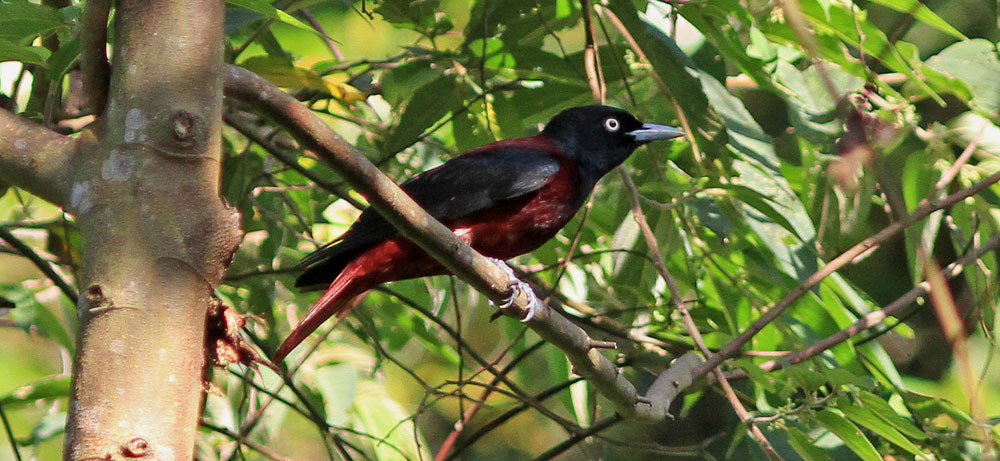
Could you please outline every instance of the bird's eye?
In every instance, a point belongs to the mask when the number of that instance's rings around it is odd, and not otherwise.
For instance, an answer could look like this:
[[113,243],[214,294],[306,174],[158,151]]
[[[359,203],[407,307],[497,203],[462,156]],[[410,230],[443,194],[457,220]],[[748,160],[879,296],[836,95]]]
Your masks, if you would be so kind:
[[605,129],[609,132],[617,132],[620,128],[620,123],[618,119],[611,117],[604,119],[603,125]]

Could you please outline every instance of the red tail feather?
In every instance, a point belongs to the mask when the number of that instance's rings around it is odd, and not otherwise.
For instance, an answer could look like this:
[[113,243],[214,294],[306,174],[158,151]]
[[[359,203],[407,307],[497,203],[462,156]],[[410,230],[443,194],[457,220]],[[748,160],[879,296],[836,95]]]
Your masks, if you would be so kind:
[[367,283],[366,277],[360,276],[355,272],[360,272],[357,265],[353,264],[347,267],[333,282],[320,298],[315,303],[278,349],[273,359],[273,363],[280,364],[286,356],[323,323],[334,315],[342,317],[348,313],[351,300],[371,288],[371,284]]

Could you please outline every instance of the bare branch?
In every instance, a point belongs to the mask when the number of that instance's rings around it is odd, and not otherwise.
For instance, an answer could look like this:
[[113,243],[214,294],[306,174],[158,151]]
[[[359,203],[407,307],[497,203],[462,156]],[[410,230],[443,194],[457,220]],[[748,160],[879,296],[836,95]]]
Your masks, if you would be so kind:
[[[803,349],[757,365],[763,371],[773,371],[805,361],[847,340],[861,332],[876,325],[910,305],[920,297],[928,293],[930,285],[925,281],[917,285],[882,309],[869,313],[850,326]],[[942,272],[946,278],[954,278],[961,274],[966,267],[983,257],[987,253],[1000,247],[1000,234],[996,234],[985,243],[944,268]],[[725,375],[730,379],[744,379],[750,377],[744,370],[736,370]]]
[[[638,189],[628,174],[624,169],[619,169],[626,188],[630,194],[633,215],[638,223],[647,246],[652,254],[656,267],[667,286],[670,293],[672,303],[680,314],[685,328],[701,352],[708,358],[712,355],[680,294],[680,287],[667,268],[659,248],[658,242],[641,209]],[[781,457],[750,415],[721,371],[717,368],[712,370],[713,374],[740,420],[747,425],[754,438],[768,457],[773,460],[781,460]]]
[[0,227],[0,239],[6,241],[9,245],[23,256],[28,259],[71,300],[73,304],[77,304],[78,300],[78,294],[77,290],[70,286],[60,274],[55,269],[52,264],[41,257],[36,251],[16,237],[6,227]]
[[67,180],[70,167],[70,160],[77,149],[73,139],[58,134],[42,126],[1,108],[0,111],[0,150],[0,180],[17,186],[53,203],[66,206],[70,195],[70,187]]
[[866,251],[884,242],[902,230],[923,219],[933,212],[950,206],[967,198],[1000,181],[1000,172],[996,172],[974,185],[956,192],[939,200],[922,200],[914,212],[893,223],[874,235],[860,242],[832,260],[793,289],[770,309],[765,312],[745,330],[697,369],[697,379],[705,375],[728,358],[735,356],[743,346],[767,325],[776,319],[789,307],[802,296],[830,275],[849,264],[857,257]]
[[218,285],[240,240],[238,213],[224,204],[220,196],[222,145],[222,86],[224,2],[121,0],[115,2],[113,66],[107,104],[98,129],[85,130],[68,177],[71,190],[68,208],[75,214],[85,250],[81,264],[78,345],[73,365],[73,384],[68,408],[65,450],[67,459],[192,458],[202,400],[205,359],[206,317],[214,288]]
[[354,199],[338,185],[313,173],[296,162],[294,153],[288,151],[280,146],[249,121],[234,114],[227,113],[223,115],[225,122],[255,143],[259,145],[278,160],[332,194],[346,201],[358,209],[364,209],[363,205]]
[[[396,184],[306,107],[260,76],[236,66],[227,66],[224,73],[226,95],[249,104],[286,128],[290,134],[339,171],[349,184],[367,197],[374,208],[399,230],[402,235],[417,244],[447,268],[496,303],[500,303],[513,293],[516,297],[512,306],[504,310],[503,314],[521,319],[525,317],[531,296],[523,290],[514,290],[504,270],[479,254],[421,208]],[[525,323],[542,338],[564,351],[578,373],[592,383],[599,392],[614,403],[623,415],[661,421],[666,415],[670,400],[641,398],[635,388],[613,363],[592,347],[593,341],[582,329],[546,306]],[[660,395],[675,395],[685,376],[690,376],[691,362],[701,360],[696,357],[686,356],[679,360],[686,366],[674,366],[658,379]]]
[[107,101],[110,78],[110,66],[106,52],[108,21],[111,4],[111,0],[90,0],[85,3],[81,27],[81,68],[83,76],[84,93],[93,114],[98,117],[103,113]]

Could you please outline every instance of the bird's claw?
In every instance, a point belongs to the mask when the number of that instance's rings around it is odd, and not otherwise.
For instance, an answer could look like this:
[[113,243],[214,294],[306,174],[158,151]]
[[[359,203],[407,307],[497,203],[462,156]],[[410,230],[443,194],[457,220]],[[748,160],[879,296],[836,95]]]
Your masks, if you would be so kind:
[[529,284],[519,279],[516,275],[511,267],[504,261],[497,258],[492,258],[488,257],[488,259],[502,268],[505,272],[512,287],[510,295],[504,299],[503,303],[497,305],[497,308],[502,311],[507,309],[513,306],[519,291],[525,292],[529,297],[529,303],[525,309],[526,315],[520,321],[525,322],[532,320],[543,308],[543,304]]

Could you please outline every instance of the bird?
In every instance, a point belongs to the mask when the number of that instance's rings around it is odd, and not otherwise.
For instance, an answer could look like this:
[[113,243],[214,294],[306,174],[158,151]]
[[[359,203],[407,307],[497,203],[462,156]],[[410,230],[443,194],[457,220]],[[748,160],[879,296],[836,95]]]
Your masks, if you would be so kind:
[[[533,251],[553,237],[578,211],[601,178],[624,161],[639,147],[650,142],[684,136],[684,131],[674,127],[642,122],[625,110],[603,105],[591,105],[566,109],[553,117],[538,135],[497,141],[468,151],[402,183],[401,188],[432,216],[444,224],[460,239],[485,256],[502,261]],[[378,285],[393,281],[448,274],[448,270],[415,244],[401,235],[383,216],[369,206],[343,235],[304,258],[297,267],[302,271],[294,286],[304,291],[324,289],[323,293],[276,351],[273,363],[281,363],[288,354],[330,317],[347,315],[352,300]]]

